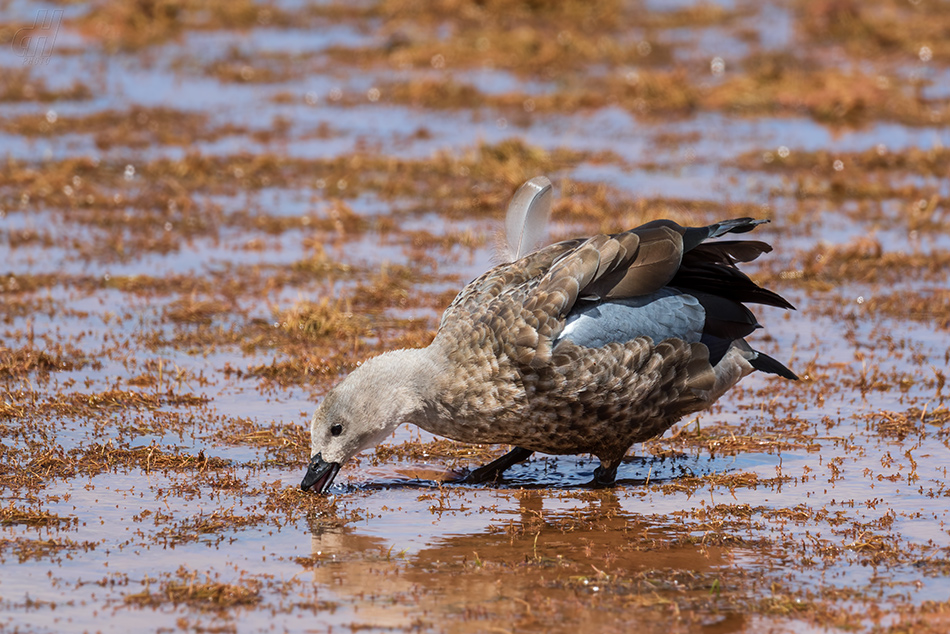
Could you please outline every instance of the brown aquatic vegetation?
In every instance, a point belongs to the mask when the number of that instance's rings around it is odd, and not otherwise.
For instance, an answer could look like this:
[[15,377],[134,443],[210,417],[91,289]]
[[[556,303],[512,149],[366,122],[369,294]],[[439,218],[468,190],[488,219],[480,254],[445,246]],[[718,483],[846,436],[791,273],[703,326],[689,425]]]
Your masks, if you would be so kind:
[[[168,519],[168,525],[156,533],[155,540],[166,546],[174,547],[191,542],[202,540],[208,540],[219,543],[226,539],[226,534],[231,534],[237,529],[248,526],[255,526],[267,523],[274,523],[273,519],[261,514],[244,515],[235,513],[231,510],[217,509],[208,514],[204,513],[178,520]],[[156,518],[156,523],[162,518]]]
[[143,446],[131,448],[124,446],[117,446],[111,442],[104,444],[92,444],[86,447],[65,451],[61,448],[51,449],[32,457],[16,475],[19,484],[30,486],[47,483],[52,479],[72,478],[78,475],[93,476],[101,473],[122,470],[140,469],[146,473],[176,470],[199,472],[227,467],[230,462],[216,457],[206,457],[201,450],[197,456],[183,453],[166,451],[156,446]]
[[57,563],[61,563],[64,555],[68,558],[74,553],[85,553],[95,549],[98,544],[92,541],[85,541],[81,542],[65,537],[42,539],[35,539],[23,537],[19,537],[15,539],[0,538],[0,558],[7,553],[11,553],[15,555],[19,564],[41,559],[48,559]]
[[[252,363],[244,370],[225,368],[226,374],[245,375],[275,381],[282,385],[299,384],[326,385],[327,381],[355,368],[363,357],[381,353],[393,347],[420,347],[428,344],[434,336],[434,324],[425,319],[394,319],[379,313],[389,305],[403,308],[411,305],[401,301],[408,297],[396,287],[381,288],[374,284],[368,289],[357,287],[353,302],[365,303],[367,296],[378,296],[389,303],[370,308],[366,313],[358,314],[340,310],[342,300],[321,300],[316,305],[306,302],[276,316],[283,321],[254,321],[243,332],[231,331],[222,333],[206,332],[188,341],[199,343],[239,344],[244,351],[275,349],[281,354],[268,363]],[[175,338],[180,346],[187,339]]]
[[19,508],[11,501],[10,505],[0,507],[0,525],[23,525],[31,527],[56,527],[63,526],[68,528],[78,523],[76,517],[62,517],[50,512],[35,509]]
[[858,153],[850,152],[835,152],[827,150],[810,151],[790,151],[786,153],[768,152],[752,152],[744,154],[737,158],[734,163],[744,169],[774,171],[797,171],[808,170],[813,173],[832,174],[836,171],[835,163],[840,161],[840,170],[867,172],[865,171],[910,172],[916,174],[943,176],[950,167],[950,150],[937,145],[928,148],[910,147],[898,150],[889,149],[882,143],[876,147]]
[[365,338],[371,334],[368,318],[363,314],[353,313],[349,300],[332,302],[329,298],[323,298],[317,302],[306,301],[298,303],[286,311],[274,311],[275,323],[280,323],[280,328],[292,338],[307,340],[332,338],[338,341],[351,341],[358,338]]
[[804,431],[795,431],[795,420],[790,417],[775,424],[771,430],[751,429],[745,426],[740,429],[718,426],[706,427],[686,425],[678,429],[672,436],[645,444],[645,449],[654,455],[664,455],[671,448],[700,448],[712,455],[734,455],[753,452],[775,453],[797,449],[808,449],[813,446],[817,447]]
[[[670,60],[670,49],[659,41],[633,41],[620,37],[626,25],[636,23],[648,29],[722,19],[727,12],[687,10],[664,13],[651,23],[651,14],[641,10],[636,12],[618,2],[585,3],[581,2],[541,3],[499,0],[486,3],[453,1],[412,5],[402,0],[391,1],[353,9],[349,16],[384,20],[383,32],[389,36],[381,45],[362,49],[335,47],[327,51],[333,59],[363,66],[383,63],[394,68],[454,68],[486,65],[522,73],[538,73],[550,78],[578,70],[589,64],[661,63]],[[447,40],[438,36],[438,28],[452,25],[456,35]],[[329,14],[339,12],[338,6],[323,10]]]
[[[943,406],[939,406],[930,411],[926,409],[911,408],[905,412],[895,412],[883,411],[867,416],[868,420],[877,432],[885,436],[896,438],[902,441],[909,435],[920,437],[927,435],[928,426],[936,426],[935,432],[940,435],[950,434],[950,429],[946,428],[950,421],[950,410]],[[941,380],[941,389],[944,384]]]
[[176,393],[170,390],[164,393],[129,390],[110,390],[105,392],[93,393],[84,393],[78,392],[61,394],[58,401],[48,403],[52,409],[75,415],[81,411],[89,414],[98,410],[116,408],[133,408],[156,409],[164,405],[175,405],[194,406],[208,403],[208,398],[188,393]]
[[177,299],[163,309],[164,317],[174,322],[194,324],[210,324],[214,317],[228,314],[233,312],[233,305],[228,302],[210,299],[199,299],[194,294]]
[[[941,455],[950,444],[946,379],[948,209],[942,180],[950,166],[938,129],[902,130],[946,121],[947,8],[936,2],[798,2],[775,8],[788,22],[790,42],[771,41],[772,8],[702,4],[671,10],[618,3],[459,0],[281,7],[258,2],[108,1],[72,8],[49,66],[0,72],[0,125],[16,146],[0,167],[0,244],[10,261],[0,272],[0,527],[4,574],[29,565],[37,592],[5,592],[4,609],[12,629],[55,629],[109,612],[117,624],[146,615],[156,628],[202,631],[279,626],[304,618],[315,629],[598,631],[672,632],[837,629],[886,632],[945,632],[950,603],[923,599],[944,592],[949,572],[942,502],[949,496]],[[591,463],[541,458],[524,467],[543,487],[519,491],[517,479],[486,489],[438,482],[506,450],[400,435],[359,464],[386,485],[374,490],[360,471],[330,498],[305,495],[295,486],[309,450],[305,410],[362,359],[392,348],[425,346],[452,296],[488,262],[493,220],[501,216],[514,187],[541,172],[555,181],[553,239],[617,230],[662,216],[693,225],[729,216],[770,217],[774,256],[752,267],[752,277],[792,297],[801,310],[763,344],[803,371],[799,386],[751,382],[714,411],[635,451],[622,486],[603,492],[574,487],[561,476]],[[166,77],[211,91],[228,80],[229,104],[184,111],[172,96],[135,107],[138,96],[114,94],[116,63],[128,74]],[[343,42],[302,55],[270,50],[258,41],[282,38],[285,26]],[[241,43],[207,58],[200,31],[225,30],[221,41]],[[149,577],[131,579],[118,568],[139,552],[150,557]],[[832,137],[798,140],[802,116],[826,123]],[[709,41],[726,61],[723,74],[710,74]],[[407,122],[393,133],[373,123],[393,113]],[[0,44],[9,45],[23,23],[0,25]],[[56,77],[76,63],[89,78]]]
[[230,419],[220,426],[214,435],[216,441],[230,445],[246,445],[265,449],[267,458],[276,463],[290,465],[298,464],[302,460],[306,459],[308,440],[304,426],[290,426],[278,423],[260,424],[247,419],[239,419]]
[[[942,176],[950,166],[950,153],[938,144],[926,149],[914,147],[892,151],[880,143],[875,148],[857,153],[822,150],[811,152],[790,150],[786,146],[779,149],[746,153],[735,159],[734,164],[746,170],[759,170],[787,174],[795,180],[772,190],[773,194],[794,196],[798,198],[829,197],[839,200],[867,198],[873,200],[898,199],[915,201],[906,205],[905,218],[910,229],[931,231],[943,229],[950,218],[947,206],[933,188],[921,188],[905,181],[908,174]],[[848,213],[858,214],[861,219],[869,220],[872,215],[883,216],[882,210],[861,206]]]
[[307,57],[299,54],[283,54],[271,53],[267,55],[257,55],[252,58],[233,48],[226,59],[213,62],[205,68],[205,74],[224,82],[251,83],[265,84],[270,83],[283,83],[294,80],[298,80],[306,75],[304,67],[307,61]]
[[33,101],[46,103],[62,101],[77,101],[90,99],[93,94],[90,88],[77,80],[72,83],[68,88],[56,89],[50,88],[44,79],[32,77],[31,69],[27,68],[15,69],[5,68],[0,75],[0,102],[16,102]]
[[[680,65],[653,71],[643,68],[644,63],[671,65],[671,49],[658,40],[625,43],[599,35],[589,39],[567,24],[555,35],[543,26],[544,19],[558,20],[557,11],[553,14],[507,31],[504,39],[489,31],[483,18],[474,30],[462,17],[459,37],[449,40],[404,35],[396,22],[386,46],[360,49],[342,48],[329,50],[335,59],[365,66],[382,63],[399,69],[429,67],[440,69],[486,66],[549,79],[560,78],[558,86],[532,94],[517,92],[487,94],[455,79],[449,74],[387,83],[377,88],[377,99],[429,108],[477,108],[486,106],[510,112],[515,120],[535,113],[574,112],[618,105],[638,114],[687,113],[697,109],[723,110],[748,115],[771,113],[783,115],[806,114],[820,121],[857,126],[876,119],[896,120],[913,125],[931,125],[947,119],[950,107],[945,99],[925,99],[920,93],[920,83],[903,80],[897,75],[870,75],[856,69],[825,68],[813,61],[795,58],[784,52],[749,55],[743,72],[732,70],[713,87]],[[685,14],[693,10],[698,21],[720,21],[732,16],[718,7],[699,7],[676,12],[638,15],[638,22],[648,28],[662,28],[691,20]],[[580,64],[601,63],[610,68],[634,68],[621,72],[576,76]],[[518,23],[518,18],[510,15],[503,19]]]
[[924,291],[902,291],[870,297],[865,302],[866,309],[873,313],[901,319],[908,319],[929,324],[941,330],[950,330],[950,291],[941,287]]
[[387,101],[409,105],[414,107],[437,108],[472,108],[490,105],[497,107],[500,103],[490,103],[490,99],[471,85],[459,83],[451,78],[439,79],[431,78],[397,82],[383,85],[380,90],[384,94]]
[[215,581],[206,574],[202,580],[198,580],[199,572],[181,568],[176,574],[177,578],[164,580],[158,583],[158,588],[153,591],[151,587],[151,580],[144,581],[145,588],[140,592],[125,595],[124,600],[127,605],[156,608],[167,604],[192,606],[201,610],[210,610],[221,611],[235,608],[255,605],[261,601],[261,583],[256,580],[248,580],[241,584],[234,584]]
[[[386,199],[411,195],[424,197],[456,199],[464,210],[480,209],[465,202],[471,198],[471,182],[482,182],[500,197],[509,195],[509,188],[539,173],[552,172],[594,158],[588,153],[566,149],[544,150],[515,138],[495,144],[483,144],[461,155],[441,153],[427,159],[402,159],[361,152],[328,159],[304,159],[275,154],[217,156],[192,153],[178,159],[159,158],[143,163],[136,161],[101,161],[82,157],[46,162],[41,166],[9,159],[0,175],[0,200],[7,199],[13,208],[21,203],[48,205],[66,210],[99,226],[140,226],[160,235],[144,235],[141,239],[169,243],[179,231],[188,236],[201,234],[224,221],[221,212],[192,204],[191,195],[196,192],[227,193],[272,187],[312,186],[316,179],[325,183],[327,198],[353,198],[369,190]],[[236,213],[230,216],[232,224],[248,228],[260,224],[281,231],[302,226],[300,219]],[[331,227],[365,227],[365,222],[337,202],[328,213]],[[155,214],[128,215],[129,204],[155,210]],[[160,230],[171,220],[174,231]],[[142,190],[135,179],[147,184]],[[82,210],[95,209],[94,215]],[[103,213],[103,206],[113,213]]]
[[382,101],[408,104],[417,107],[450,109],[487,107],[510,113],[515,122],[534,113],[573,113],[615,106],[623,107],[639,116],[684,115],[699,110],[717,110],[744,115],[806,115],[823,122],[850,125],[862,125],[874,120],[893,120],[912,125],[932,125],[950,118],[950,105],[944,100],[929,100],[921,97],[915,87],[901,82],[896,78],[883,81],[877,76],[866,75],[857,70],[846,72],[839,69],[801,69],[796,64],[787,69],[774,63],[754,66],[749,72],[735,74],[713,87],[705,87],[682,68],[628,71],[623,75],[568,80],[554,91],[535,94],[518,93],[484,94],[474,87],[451,78],[428,78],[383,84],[379,89]]
[[296,273],[300,274],[308,279],[315,279],[333,275],[339,277],[355,272],[355,268],[351,265],[334,260],[327,254],[323,245],[313,240],[308,240],[305,245],[312,246],[312,252],[305,257],[292,263],[290,268]]
[[132,51],[176,38],[187,30],[229,29],[273,25],[286,26],[300,18],[273,7],[262,7],[250,0],[204,2],[195,0],[142,0],[130,3],[119,0],[103,0],[90,12],[77,19],[75,25],[101,43],[109,51],[121,50]]
[[921,280],[938,280],[943,278],[950,263],[950,253],[939,251],[932,253],[918,252],[888,251],[876,237],[859,236],[847,243],[836,245],[818,245],[807,251],[796,255],[791,267],[781,270],[769,269],[769,265],[763,265],[762,270],[757,277],[803,285],[816,289],[830,290],[837,284],[846,281],[877,284],[911,277]]
[[[408,287],[427,278],[406,267],[385,266],[363,283],[357,284],[343,296],[333,298],[324,296],[314,300],[301,299],[287,308],[273,306],[269,319],[252,319],[243,325],[227,329],[203,328],[174,336],[175,345],[238,345],[245,351],[276,349],[286,361],[276,361],[269,366],[259,365],[250,369],[251,374],[285,380],[296,374],[300,380],[311,374],[325,374],[340,363],[347,348],[371,350],[389,345],[381,342],[370,344],[365,340],[378,337],[394,330],[402,337],[414,337],[418,334],[431,338],[431,325],[425,320],[394,319],[386,315],[386,309],[435,304],[442,306],[448,302],[443,296],[413,295],[411,303]],[[351,357],[343,366],[352,368],[357,359]],[[169,342],[157,339],[151,344],[158,347]]]
[[213,127],[207,114],[182,111],[166,107],[152,107],[133,106],[128,111],[104,111],[82,116],[57,115],[53,118],[47,113],[21,116],[11,120],[0,121],[0,129],[20,135],[53,137],[65,134],[91,134],[99,149],[109,149],[117,146],[135,148],[147,147],[155,144],[170,145],[189,145],[198,140],[212,141],[226,135],[247,134],[245,129],[232,125]]
[[950,119],[950,105],[945,101],[929,101],[922,98],[912,86],[903,84],[896,78],[881,79],[857,70],[847,71],[835,68],[803,69],[794,64],[786,66],[783,57],[767,63],[757,62],[747,73],[738,75],[713,88],[704,96],[703,105],[712,109],[732,111],[742,114],[806,114],[819,121],[853,125],[865,124],[873,120],[893,120],[912,125],[930,125]]
[[[815,41],[822,43],[832,42],[843,44],[851,54],[878,57],[883,54],[900,54],[905,57],[930,59],[950,56],[950,48],[946,44],[946,21],[949,13],[942,3],[908,3],[891,0],[870,5],[852,0],[824,0],[820,2],[800,3],[802,31]],[[930,55],[920,53],[923,46],[928,49]]]
[[681,70],[651,70],[643,69],[620,76],[611,75],[602,79],[589,79],[584,82],[572,81],[553,92],[529,95],[520,93],[486,94],[480,92],[473,86],[459,83],[451,78],[437,79],[430,78],[413,81],[385,84],[380,88],[383,100],[428,108],[468,108],[489,107],[511,113],[515,121],[531,113],[563,113],[590,110],[612,106],[620,106],[639,114],[686,114],[697,108],[701,102],[701,92],[690,83],[685,72]]
[[31,345],[13,350],[0,345],[0,379],[7,379],[13,377],[21,377],[29,374],[38,373],[47,374],[51,372],[76,370],[91,364],[95,367],[102,367],[99,363],[91,359],[80,351],[61,344],[45,349],[35,347]]

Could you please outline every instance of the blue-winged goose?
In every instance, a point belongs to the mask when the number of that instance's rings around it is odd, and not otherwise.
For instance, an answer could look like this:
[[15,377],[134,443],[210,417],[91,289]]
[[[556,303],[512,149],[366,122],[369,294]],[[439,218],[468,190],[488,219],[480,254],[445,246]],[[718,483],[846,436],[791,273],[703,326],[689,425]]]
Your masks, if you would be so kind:
[[537,452],[552,454],[591,453],[602,461],[594,475],[594,484],[612,484],[620,461],[632,444],[660,435],[684,415],[704,409],[754,369],[795,380],[796,376],[780,362],[754,349],[743,339],[760,326],[744,302],[792,308],[782,297],[755,284],[735,266],[772,250],[767,243],[749,240],[705,241],[729,233],[744,233],[767,221],[737,218],[702,227],[683,227],[669,220],[654,221],[622,233],[570,240],[551,245],[493,268],[466,286],[445,311],[436,337],[427,348],[392,351],[366,361],[334,388],[317,408],[311,422],[311,462],[300,487],[325,493],[342,465],[355,454],[382,441],[400,424],[411,423],[436,434],[467,443],[502,443],[515,446],[508,454],[469,474],[467,482],[494,480],[507,468]]

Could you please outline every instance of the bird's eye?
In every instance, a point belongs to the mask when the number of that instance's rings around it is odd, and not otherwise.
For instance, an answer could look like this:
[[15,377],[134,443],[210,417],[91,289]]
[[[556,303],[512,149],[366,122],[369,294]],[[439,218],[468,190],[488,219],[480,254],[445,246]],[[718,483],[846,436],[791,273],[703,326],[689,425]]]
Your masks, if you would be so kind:
[[341,434],[343,430],[343,426],[340,424],[335,424],[330,427],[330,432],[332,436],[338,436]]

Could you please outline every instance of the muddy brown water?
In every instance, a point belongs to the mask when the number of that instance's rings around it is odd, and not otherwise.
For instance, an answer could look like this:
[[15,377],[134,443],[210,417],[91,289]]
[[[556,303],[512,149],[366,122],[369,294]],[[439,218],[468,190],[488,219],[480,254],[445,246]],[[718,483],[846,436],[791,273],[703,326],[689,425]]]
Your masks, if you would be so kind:
[[[688,632],[943,632],[950,626],[950,515],[948,511],[950,316],[950,150],[946,8],[925,3],[558,3],[317,4],[181,2],[0,3],[0,394],[0,630],[15,632],[157,631]],[[459,445],[406,428],[344,468],[327,498],[297,490],[308,456],[308,416],[324,394],[362,359],[387,349],[428,344],[443,309],[462,285],[491,266],[502,213],[517,184],[543,172],[556,184],[553,238],[620,230],[660,216],[697,224],[745,214],[772,219],[756,232],[776,248],[748,270],[799,307],[794,313],[760,308],[755,344],[794,368],[801,382],[751,375],[712,409],[633,449],[609,491],[586,488],[596,463],[587,456],[536,456],[493,486],[463,486],[445,481],[498,455],[506,448]]]

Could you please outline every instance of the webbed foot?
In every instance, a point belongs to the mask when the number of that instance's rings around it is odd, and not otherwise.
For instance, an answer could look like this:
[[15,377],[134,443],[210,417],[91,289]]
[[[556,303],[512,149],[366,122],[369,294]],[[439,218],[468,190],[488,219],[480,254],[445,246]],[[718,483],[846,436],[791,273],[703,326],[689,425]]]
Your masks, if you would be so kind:
[[604,488],[613,486],[615,484],[617,469],[619,465],[619,461],[609,463],[603,460],[600,465],[595,470],[593,480],[588,484],[593,488]]

